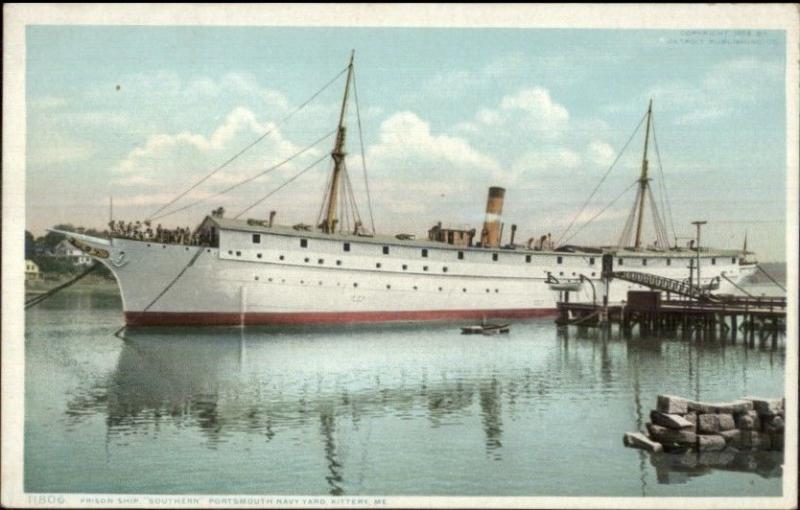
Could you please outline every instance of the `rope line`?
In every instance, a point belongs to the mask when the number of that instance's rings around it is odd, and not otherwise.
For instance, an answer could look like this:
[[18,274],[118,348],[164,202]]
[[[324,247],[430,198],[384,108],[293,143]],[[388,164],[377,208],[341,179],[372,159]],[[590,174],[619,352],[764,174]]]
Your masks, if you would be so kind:
[[361,153],[362,166],[366,193],[367,194],[368,210],[370,218],[371,228],[374,235],[375,231],[375,227],[372,204],[368,180],[364,146],[362,125],[361,121],[357,89],[355,77],[355,71],[352,76],[353,87],[355,103],[356,103],[357,124],[358,128]]
[[[620,159],[622,155],[640,128],[647,115],[646,113],[641,119],[631,135],[617,155],[617,156],[582,206],[567,227],[561,234],[556,243],[558,245],[564,237],[567,234],[594,196],[611,171]],[[567,241],[575,236],[573,234]]]
[[297,174],[282,184],[278,187],[267,194],[234,216],[234,219],[239,218],[243,214],[259,204],[278,191],[298,178],[309,170],[328,158],[330,154],[325,154],[320,158],[310,165],[306,167],[301,171]]
[[593,221],[601,215],[607,210],[618,200],[634,186],[639,183],[638,179],[634,181],[601,210],[574,232],[570,237],[565,240],[566,243],[575,236]]
[[148,220],[157,219],[165,215],[157,217],[155,216],[169,207],[218,172],[227,166],[251,148],[260,142],[273,132],[281,125],[305,107],[338,79],[347,69],[345,66],[339,73],[308,99],[287,115],[281,119],[271,128],[230,158],[203,177],[192,185],[186,190],[161,207],[146,218]]
[[668,193],[660,155],[660,152],[656,136],[655,123],[651,117],[651,125],[653,132],[653,140],[656,153],[660,176],[660,182],[662,189],[662,202],[666,200],[666,209],[663,211],[666,213],[673,236],[677,243],[677,235],[675,230],[673,217]]
[[785,292],[786,292],[786,288],[784,287],[775,279],[768,273],[759,265],[755,266],[765,275],[777,286]]
[[96,262],[82,273],[77,276],[73,279],[65,283],[51,289],[43,294],[34,297],[26,301],[23,309],[27,309],[40,303],[51,297],[60,291],[74,284],[95,270],[100,265]]
[[203,253],[204,247],[200,246],[192,257],[189,262],[177,275],[141,312],[146,312],[173,286],[194,263],[199,257]]
[[333,135],[337,131],[333,130],[304,148],[278,163],[255,175],[247,178],[221,191],[207,197],[198,200],[182,207],[152,218],[153,219],[159,219],[182,211],[199,204],[227,193],[239,187],[263,176],[273,171],[313,148]]

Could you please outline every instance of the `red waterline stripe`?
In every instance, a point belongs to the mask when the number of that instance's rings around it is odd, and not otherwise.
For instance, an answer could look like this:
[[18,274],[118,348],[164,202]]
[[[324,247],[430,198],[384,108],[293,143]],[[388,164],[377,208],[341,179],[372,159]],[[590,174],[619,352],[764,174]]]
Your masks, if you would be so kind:
[[518,319],[553,316],[557,315],[557,308],[538,308],[533,309],[483,310],[452,310],[406,311],[344,312],[259,313],[246,313],[243,318],[239,313],[194,312],[125,312],[125,321],[127,326],[224,326],[249,325],[324,324],[359,323],[441,321],[461,319],[505,318]]

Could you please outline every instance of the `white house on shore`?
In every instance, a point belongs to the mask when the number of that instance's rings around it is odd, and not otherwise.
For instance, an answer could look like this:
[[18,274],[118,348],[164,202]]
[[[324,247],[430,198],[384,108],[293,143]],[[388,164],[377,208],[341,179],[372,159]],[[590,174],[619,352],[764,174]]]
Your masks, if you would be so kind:
[[71,259],[74,265],[79,266],[88,266],[92,264],[92,260],[90,256],[85,253],[71,244],[65,239],[56,245],[52,252],[52,256]]
[[41,273],[39,268],[37,264],[31,260],[25,260],[25,277],[26,281],[38,280],[41,279]]

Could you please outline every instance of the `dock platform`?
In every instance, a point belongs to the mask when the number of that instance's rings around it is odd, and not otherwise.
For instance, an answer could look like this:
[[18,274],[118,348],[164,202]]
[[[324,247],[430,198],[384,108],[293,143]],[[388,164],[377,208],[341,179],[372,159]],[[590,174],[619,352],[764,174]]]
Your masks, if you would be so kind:
[[723,336],[730,334],[734,343],[739,332],[752,342],[758,337],[760,342],[769,339],[776,343],[779,334],[785,334],[786,324],[786,297],[731,297],[714,301],[704,301],[688,299],[662,301],[660,291],[630,291],[626,302],[604,304],[576,302],[559,302],[557,324],[564,326],[573,325],[584,327],[610,327],[617,324],[623,333],[630,334],[633,328],[638,327],[640,333],[681,332],[686,335]]

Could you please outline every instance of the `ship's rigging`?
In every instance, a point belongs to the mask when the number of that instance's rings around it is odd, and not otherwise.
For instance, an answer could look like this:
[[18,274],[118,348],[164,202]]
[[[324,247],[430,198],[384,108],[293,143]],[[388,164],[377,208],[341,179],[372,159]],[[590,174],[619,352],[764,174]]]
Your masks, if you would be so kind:
[[[668,249],[671,245],[666,223],[662,216],[662,212],[667,214],[672,233],[672,238],[677,242],[663,171],[652,112],[652,99],[647,111],[589,196],[558,239],[558,244],[568,242],[586,227],[603,214],[629,191],[636,186],[637,190],[633,205],[628,215],[617,244],[618,249],[630,248],[637,251],[643,248],[642,244],[644,231],[645,206],[649,199],[651,219],[656,238],[653,248]],[[597,213],[587,220],[581,226],[570,233],[577,220],[584,211],[637,134],[644,122],[646,124],[640,177],[633,182]],[[651,189],[649,171],[650,164],[648,154],[651,138],[655,149],[657,165],[659,172],[659,180],[661,212]]]
[[[349,63],[320,89],[257,138],[145,218],[146,223],[172,215],[226,194],[269,174],[312,150],[321,143],[335,135],[333,150],[312,162],[233,216],[238,218],[258,205],[326,160],[331,157],[333,167],[326,186],[317,224],[321,232],[330,233],[348,231],[364,235],[373,235],[375,229],[367,171],[359,106],[352,52]],[[299,150],[281,161],[222,190],[178,207],[171,207],[258,144],[302,110],[346,73],[346,78],[344,95],[341,105],[337,128]],[[371,231],[367,231],[362,222],[345,159],[346,118],[351,86],[353,94],[359,138],[361,159]]]

